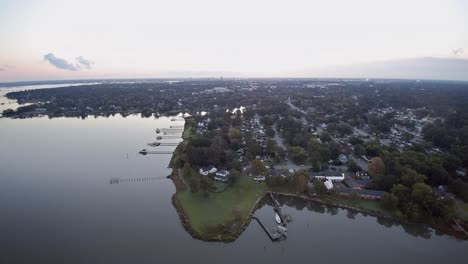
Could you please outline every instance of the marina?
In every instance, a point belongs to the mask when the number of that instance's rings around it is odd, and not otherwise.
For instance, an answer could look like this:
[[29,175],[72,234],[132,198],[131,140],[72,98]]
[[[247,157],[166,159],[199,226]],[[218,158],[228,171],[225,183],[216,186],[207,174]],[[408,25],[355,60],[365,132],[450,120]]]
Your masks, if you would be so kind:
[[[290,217],[283,216],[280,205],[278,201],[274,196],[272,192],[268,192],[267,195],[271,200],[273,204],[274,216],[275,220],[277,224],[271,231],[267,228],[259,218],[254,215],[252,215],[252,219],[256,220],[261,227],[270,239],[272,242],[283,240],[287,238],[287,233],[286,222],[290,222],[291,221]],[[286,221],[287,218],[290,221]]]

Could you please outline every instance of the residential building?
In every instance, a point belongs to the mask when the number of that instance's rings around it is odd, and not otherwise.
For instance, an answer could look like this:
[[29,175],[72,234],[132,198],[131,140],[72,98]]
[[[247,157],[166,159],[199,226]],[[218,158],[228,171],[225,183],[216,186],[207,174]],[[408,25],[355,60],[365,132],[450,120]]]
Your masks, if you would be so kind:
[[229,175],[230,175],[229,171],[225,170],[219,170],[221,171],[217,171],[214,177],[214,179],[222,182],[227,182],[229,179]]
[[344,180],[345,179],[345,175],[346,174],[333,171],[323,171],[319,172],[310,172],[309,175],[310,180],[312,181],[316,179],[327,180],[340,182]]
[[206,176],[210,174],[216,173],[217,172],[217,168],[211,165],[207,167],[203,167],[199,169],[199,173],[202,175]]

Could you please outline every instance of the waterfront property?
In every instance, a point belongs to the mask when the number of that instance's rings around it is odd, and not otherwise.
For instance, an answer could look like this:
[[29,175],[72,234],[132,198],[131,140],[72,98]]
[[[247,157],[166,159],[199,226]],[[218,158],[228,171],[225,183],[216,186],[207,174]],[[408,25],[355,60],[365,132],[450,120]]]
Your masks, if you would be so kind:
[[221,240],[226,241],[233,240],[240,234],[242,226],[259,199],[265,194],[266,188],[266,183],[255,184],[249,176],[241,175],[230,187],[223,191],[218,193],[211,193],[207,196],[202,192],[195,193],[190,190],[190,186],[186,186],[186,188],[178,190],[175,196],[177,205],[180,206],[179,213],[187,219],[188,228],[193,236],[206,240]]
[[258,175],[260,176],[255,176],[253,177],[254,181],[258,182],[263,181],[267,180],[266,179],[266,177],[262,175]]
[[328,179],[324,182],[324,184],[327,189],[328,190],[334,189],[333,188],[334,186],[332,181]]
[[229,179],[230,172],[226,170],[219,170],[221,171],[217,171],[214,177],[215,180],[223,182],[227,182]]
[[199,169],[199,173],[204,176],[206,176],[210,174],[213,174],[217,172],[217,168],[211,165],[210,166],[201,168]]
[[354,189],[365,189],[365,187],[369,185],[371,181],[369,180],[362,180],[354,179],[350,177],[349,177],[345,179],[344,182],[349,188]]
[[360,197],[366,199],[371,199],[376,200],[381,199],[386,192],[377,190],[359,189],[353,189],[339,186],[334,188],[334,189],[338,191],[339,195],[346,196],[358,195]]
[[322,171],[320,172],[310,172],[309,175],[310,180],[312,181],[316,179],[324,180],[328,180],[333,181],[340,182],[344,181],[345,177],[345,174],[343,173],[332,171]]

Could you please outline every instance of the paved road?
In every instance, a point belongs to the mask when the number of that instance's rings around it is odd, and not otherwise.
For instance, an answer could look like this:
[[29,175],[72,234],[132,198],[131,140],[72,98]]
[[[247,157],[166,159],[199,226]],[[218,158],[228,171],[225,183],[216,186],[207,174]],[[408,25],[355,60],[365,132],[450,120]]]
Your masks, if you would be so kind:
[[363,169],[363,170],[368,171],[368,163],[366,161],[354,154],[348,155],[350,156],[348,157],[352,160]]
[[[311,168],[311,166],[305,165],[306,166],[301,166],[296,164],[290,159],[288,157],[288,161],[285,161],[285,164],[279,165],[275,165],[275,168],[280,169],[294,169],[296,170],[307,169]],[[275,130],[275,134],[274,138],[277,143],[278,146],[284,148],[286,151],[286,146],[284,145],[282,137],[281,137],[276,129],[277,128],[273,126],[274,132]]]

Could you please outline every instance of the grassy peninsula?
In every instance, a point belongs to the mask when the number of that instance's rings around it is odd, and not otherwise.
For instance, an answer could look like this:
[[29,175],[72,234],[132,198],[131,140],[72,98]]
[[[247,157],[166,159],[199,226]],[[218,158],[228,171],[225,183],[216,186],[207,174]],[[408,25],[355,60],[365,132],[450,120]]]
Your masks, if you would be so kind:
[[[176,166],[181,164],[181,160],[186,154],[186,149],[194,135],[192,120],[188,120],[185,126],[183,137],[184,141],[177,147],[171,162],[173,169],[172,177],[176,186],[176,192],[173,197],[173,202],[179,213],[182,221],[186,229],[195,237],[203,240],[218,241],[231,241],[237,238],[243,230],[245,226],[250,220],[250,214],[254,211],[257,204],[262,198],[267,190],[265,182],[257,183],[250,177],[241,173],[237,174],[235,181],[228,183],[214,182],[206,176],[202,176],[196,171],[192,169],[187,174],[187,169],[182,167]],[[198,181],[200,186],[206,180],[210,180],[210,188],[202,190],[199,186],[195,186],[189,182]]]

